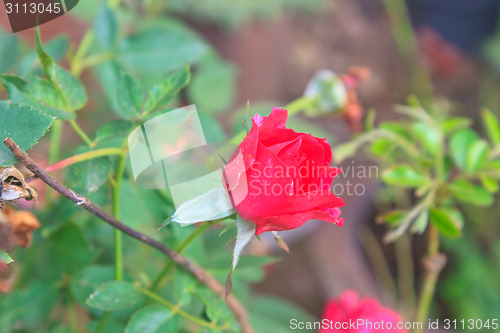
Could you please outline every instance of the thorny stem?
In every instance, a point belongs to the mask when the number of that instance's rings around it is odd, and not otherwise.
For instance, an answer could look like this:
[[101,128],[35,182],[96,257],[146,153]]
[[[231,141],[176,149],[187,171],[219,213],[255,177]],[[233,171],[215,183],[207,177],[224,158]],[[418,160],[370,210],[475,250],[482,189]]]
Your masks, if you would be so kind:
[[431,303],[433,298],[438,277],[447,260],[443,255],[439,253],[439,230],[432,224],[430,224],[428,230],[428,251],[427,256],[424,260],[424,267],[426,271],[422,287],[416,315],[416,321],[423,323],[422,327],[417,327],[412,333],[421,333],[423,330],[424,323],[427,318]]
[[[193,231],[184,241],[179,247],[176,251],[180,254],[200,235],[207,229],[216,222],[218,222],[218,219],[213,221],[209,221],[202,224]],[[158,288],[162,281],[168,273],[173,265],[173,261],[169,261],[162,270],[158,276],[153,283],[149,290],[154,292]]]
[[12,139],[6,138],[3,142],[7,147],[16,157],[24,165],[44,182],[62,195],[76,204],[115,228],[136,239],[154,248],[163,253],[173,261],[191,274],[199,281],[205,285],[225,300],[228,307],[232,312],[241,327],[243,333],[254,333],[250,323],[245,309],[234,296],[229,295],[225,299],[225,287],[221,284],[205,270],[160,242],[124,224],[107,213],[94,203],[88,199],[77,194],[51,177],[45,172],[30,158],[26,155]]

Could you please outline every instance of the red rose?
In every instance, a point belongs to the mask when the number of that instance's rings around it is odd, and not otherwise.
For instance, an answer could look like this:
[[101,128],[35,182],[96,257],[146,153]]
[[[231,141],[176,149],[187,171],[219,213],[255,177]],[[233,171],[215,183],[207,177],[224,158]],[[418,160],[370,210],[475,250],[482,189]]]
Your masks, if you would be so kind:
[[253,127],[234,153],[224,170],[224,183],[236,211],[243,219],[255,223],[257,235],[267,231],[280,231],[298,228],[310,219],[317,219],[340,225],[344,224],[338,207],[344,206],[344,202],[330,191],[333,179],[342,170],[330,167],[332,152],[327,140],[314,137],[310,134],[298,133],[285,127],[288,114],[286,110],[274,108],[268,118],[255,115],[252,119]]
[[[404,329],[397,329],[398,323],[403,323],[398,313],[386,308],[382,307],[377,300],[366,298],[359,300],[355,291],[346,291],[341,295],[339,300],[332,300],[327,303],[325,307],[322,322],[322,329],[317,333],[334,333],[338,332],[349,333],[372,333],[395,332],[408,332]],[[357,327],[354,323],[359,324]]]

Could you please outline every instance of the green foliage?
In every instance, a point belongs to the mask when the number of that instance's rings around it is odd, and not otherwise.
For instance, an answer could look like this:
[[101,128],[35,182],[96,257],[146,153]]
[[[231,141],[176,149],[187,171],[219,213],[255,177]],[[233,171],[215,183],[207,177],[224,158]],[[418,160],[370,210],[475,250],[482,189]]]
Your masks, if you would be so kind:
[[179,91],[181,89],[189,83],[190,78],[189,65],[184,65],[181,69],[174,72],[170,73],[164,81],[160,83],[153,86],[149,92],[145,104],[145,110],[146,114],[151,112],[163,106],[169,102]]
[[236,80],[236,69],[230,64],[218,59],[210,59],[210,61],[205,61],[198,67],[191,83],[188,87],[187,92],[190,101],[197,105],[201,110],[205,110],[211,114],[225,112],[232,104],[235,96]]
[[[78,79],[59,66],[51,56],[43,49],[40,37],[39,29],[37,27],[35,36],[36,44],[36,49],[41,66],[47,80],[39,79],[34,85],[39,89],[35,89],[35,97],[47,98],[49,102],[47,104],[69,111],[74,111],[83,107],[88,99],[84,88]],[[47,102],[47,100],[39,98],[43,102]]]
[[[30,149],[44,133],[48,130],[52,123],[54,118],[43,113],[35,108],[12,103],[7,101],[0,101],[0,140],[2,141],[9,137],[17,143],[21,149],[26,150]],[[0,166],[9,166],[16,162],[17,160],[3,143],[0,147]]]
[[90,296],[97,288],[105,283],[110,282],[114,280],[114,269],[112,266],[104,265],[91,265],[86,267],[74,275],[70,285],[71,295],[78,304],[87,306],[85,303]]
[[126,330],[127,333],[153,333],[172,332],[176,332],[179,324],[176,316],[167,308],[160,306],[151,306],[142,309],[133,314],[127,325]]
[[120,41],[117,47],[116,55],[125,68],[135,71],[156,73],[164,75],[171,71],[181,67],[187,63],[191,64],[196,62],[208,52],[208,47],[196,34],[179,22],[170,19],[146,28]]
[[[105,156],[103,157],[96,158],[81,162],[69,167],[67,172],[66,179],[68,184],[77,191],[87,194],[97,191],[105,182],[108,178],[112,169],[112,162],[110,157]],[[77,154],[92,151],[92,149],[85,147],[81,147],[74,152]]]
[[382,178],[387,184],[394,185],[413,187],[418,187],[422,186],[427,183],[428,179],[422,172],[416,170],[409,165],[396,165],[385,170],[383,174],[382,173]]
[[0,262],[5,263],[3,264],[8,264],[14,261],[5,251],[1,250],[0,251]]
[[455,237],[461,235],[461,230],[463,226],[463,218],[460,212],[456,211],[452,211],[448,209],[443,209],[431,208],[429,212],[429,217],[433,224],[445,235]]
[[[438,289],[438,297],[445,301],[451,313],[459,314],[465,318],[496,318],[498,311],[500,311],[500,296],[497,292],[493,292],[500,288],[498,277],[500,273],[500,253],[498,244],[491,246],[480,245],[475,241],[474,236],[469,234],[461,238],[444,244],[446,251],[450,254],[448,274],[445,273]],[[488,234],[492,232],[488,226]]]
[[16,328],[20,326],[28,330],[33,330],[46,325],[50,313],[57,300],[56,287],[39,282],[33,281],[30,285],[25,288],[16,291],[4,296],[0,305],[0,324],[2,328],[2,332],[16,332]]
[[121,281],[115,281],[113,282],[105,283],[96,289],[89,297],[86,303],[90,307],[106,311],[111,311],[122,310],[134,306],[142,301],[142,296],[139,291],[137,291],[133,285],[127,282]]
[[[302,321],[306,322],[315,321],[310,315],[305,313],[296,307],[288,303],[275,298],[267,297],[256,298],[249,308],[250,310],[250,319],[257,333],[258,332],[265,332],[270,331],[278,333],[285,333],[290,331],[290,321],[291,317],[290,314],[294,314],[293,318],[300,322]],[[306,330],[302,330],[302,332],[313,332]]]
[[143,89],[141,85],[136,79],[129,75],[121,71],[117,85],[117,97],[119,112],[123,114],[125,118],[130,117],[138,117],[142,110],[142,106],[144,102],[144,94]]
[[101,10],[100,10],[94,23],[94,30],[98,32],[96,36],[103,50],[108,50],[114,47],[116,43],[118,35],[118,28],[115,16],[112,10],[107,6],[102,6]]
[[415,98],[410,98],[407,106],[398,107],[398,111],[409,118],[398,122],[385,122],[335,149],[336,161],[340,162],[353,154],[361,147],[369,143],[370,150],[384,169],[381,179],[395,191],[399,188],[412,188],[418,201],[411,210],[398,209],[391,214],[384,214],[381,218],[393,228],[385,240],[395,240],[407,230],[422,233],[430,222],[436,226],[444,236],[460,236],[464,221],[461,212],[465,204],[484,207],[491,206],[494,201],[493,193],[498,192],[500,177],[500,147],[499,143],[500,132],[499,121],[491,112],[483,111],[483,120],[489,140],[482,139],[478,133],[472,129],[470,119],[451,116],[448,109],[438,102],[424,109]]

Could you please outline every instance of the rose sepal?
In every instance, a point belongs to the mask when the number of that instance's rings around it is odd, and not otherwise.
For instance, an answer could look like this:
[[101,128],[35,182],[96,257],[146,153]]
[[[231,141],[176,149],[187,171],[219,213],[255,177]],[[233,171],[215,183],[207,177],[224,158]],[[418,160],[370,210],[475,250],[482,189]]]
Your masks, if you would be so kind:
[[237,235],[236,242],[234,247],[233,254],[232,268],[230,272],[226,281],[226,297],[231,292],[232,286],[232,275],[238,263],[241,253],[244,248],[250,241],[255,234],[256,228],[256,224],[245,220],[237,214],[236,221],[237,231]]
[[201,222],[217,220],[230,216],[236,213],[233,207],[229,196],[225,189],[221,188],[215,188],[199,196],[185,202],[179,206],[173,216],[168,219],[161,225],[159,229],[171,222],[177,222],[183,226]]

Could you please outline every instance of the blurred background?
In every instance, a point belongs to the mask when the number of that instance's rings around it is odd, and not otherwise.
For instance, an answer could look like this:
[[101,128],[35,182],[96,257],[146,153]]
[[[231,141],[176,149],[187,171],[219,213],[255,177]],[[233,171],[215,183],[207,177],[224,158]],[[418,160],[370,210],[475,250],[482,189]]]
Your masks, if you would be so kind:
[[[498,116],[500,108],[498,77],[500,70],[500,34],[498,28],[500,2],[493,0],[409,0],[405,2],[388,0],[271,0],[265,1],[197,0],[123,0],[121,17],[125,35],[150,21],[166,17],[182,22],[198,36],[201,44],[219,55],[195,56],[196,50],[187,50],[188,56],[196,57],[191,84],[183,91],[178,102],[182,104],[196,104],[204,119],[204,128],[212,141],[222,141],[241,130],[247,101],[252,113],[268,114],[273,106],[283,106],[302,95],[309,80],[318,69],[328,69],[338,73],[348,73],[353,66],[365,67],[370,76],[357,87],[357,99],[364,110],[375,110],[377,121],[398,119],[393,105],[405,103],[408,93],[427,94],[431,89],[433,96],[448,100],[456,114],[468,117],[477,123],[480,108],[488,107]],[[422,236],[405,236],[395,244],[384,244],[381,240],[387,228],[375,222],[382,206],[378,178],[350,179],[348,175],[335,181],[343,183],[350,180],[364,185],[364,195],[342,195],[347,205],[341,210],[346,224],[341,228],[317,221],[308,222],[302,229],[282,233],[291,249],[291,255],[284,255],[271,238],[263,237],[263,242],[254,241],[247,252],[258,255],[278,255],[279,260],[266,266],[263,280],[253,285],[253,292],[281,297],[319,318],[326,300],[347,289],[355,289],[362,295],[375,297],[404,314],[406,306],[398,303],[394,283],[403,273],[419,284],[421,270],[420,259],[426,248]],[[467,222],[463,238],[444,239],[443,251],[448,254],[448,263],[438,283],[436,299],[431,315],[444,318],[478,318],[498,315],[500,309],[500,251],[498,213],[500,206],[486,209],[465,208]],[[98,14],[100,7],[96,1],[81,1],[71,13],[41,27],[44,40],[57,53],[60,44],[59,58],[83,37],[84,32]],[[103,112],[112,102],[92,97],[106,94],[105,80],[106,72],[98,69],[81,73],[90,97],[85,110],[78,113],[82,128],[93,129],[95,125],[116,118],[111,112]],[[332,147],[346,141],[353,135],[345,121],[330,115],[313,116],[300,114],[290,119],[289,128],[328,138]],[[163,60],[162,54],[152,54],[149,64],[135,64],[132,57],[122,60],[146,82],[153,82],[156,76],[172,69],[172,63]],[[19,33],[20,43],[16,46],[24,53],[33,45],[33,30]],[[32,152],[40,163],[46,165],[48,142],[42,140],[41,147]],[[76,145],[79,140],[69,128],[64,128],[64,146]],[[345,165],[377,165],[369,157],[360,155],[355,161],[345,161]],[[12,49],[8,45],[9,34],[2,34],[0,57],[6,57]],[[29,59],[14,59],[19,72],[30,73]],[[8,31],[7,19],[2,12],[0,19],[2,30]],[[395,262],[406,262],[406,272],[397,269]],[[152,37],[146,42],[157,43],[161,51],[162,40]],[[137,44],[137,56],[145,55]]]

